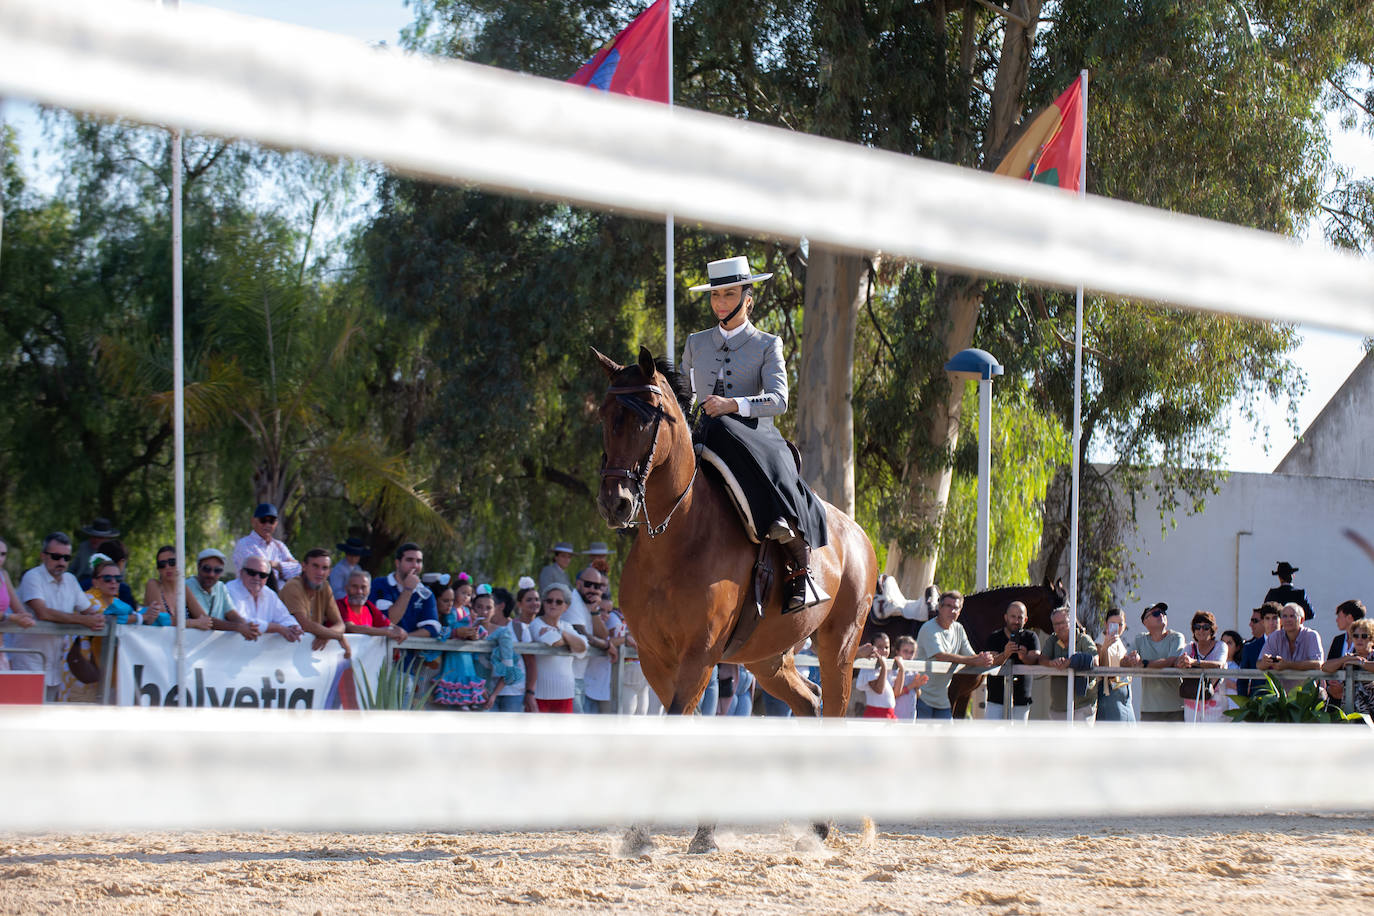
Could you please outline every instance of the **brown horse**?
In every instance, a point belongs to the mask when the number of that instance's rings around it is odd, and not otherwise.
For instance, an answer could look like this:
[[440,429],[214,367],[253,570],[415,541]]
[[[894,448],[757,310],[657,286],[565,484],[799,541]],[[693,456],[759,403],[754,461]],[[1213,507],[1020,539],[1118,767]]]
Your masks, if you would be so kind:
[[[642,347],[637,364],[622,366],[592,349],[611,382],[600,409],[605,454],[597,508],[611,527],[643,526],[628,556],[619,587],[620,605],[636,640],[642,672],[670,714],[692,713],[742,616],[754,614],[753,570],[758,553],[717,477],[699,471],[687,415],[692,395],[684,380],[666,360],[656,360]],[[855,522],[827,503],[829,545],[812,552],[812,575],[832,599],[794,613],[782,615],[780,589],[775,589],[753,631],[726,660],[749,668],[765,691],[786,703],[796,716],[843,716],[847,706],[856,651],[876,580],[876,556],[869,539]],[[810,635],[820,665],[822,682],[819,691],[794,665],[792,648]],[[693,850],[715,848],[708,828],[700,829]]]
[[[1003,625],[1006,608],[1012,601],[1021,601],[1028,609],[1028,627],[1047,633],[1053,633],[1050,614],[1053,610],[1067,603],[1067,594],[1062,579],[1053,583],[1046,577],[1041,585],[1009,586],[971,594],[965,597],[959,619],[975,651],[983,651],[989,636]],[[901,616],[878,620],[870,616],[864,629],[863,641],[868,644],[877,633],[886,633],[894,646],[898,636],[908,635],[914,638],[926,621],[909,620]],[[983,683],[984,675],[958,674],[951,679],[949,697],[954,716],[961,719],[966,714],[972,693]]]

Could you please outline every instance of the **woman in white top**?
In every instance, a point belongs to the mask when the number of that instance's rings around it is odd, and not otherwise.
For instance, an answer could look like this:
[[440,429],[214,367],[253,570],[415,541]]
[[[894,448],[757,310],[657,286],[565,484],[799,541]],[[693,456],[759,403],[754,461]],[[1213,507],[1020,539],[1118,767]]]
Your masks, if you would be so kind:
[[[1225,668],[1227,659],[1227,646],[1218,639],[1215,618],[1210,612],[1198,611],[1193,615],[1192,622],[1193,641],[1186,647],[1183,655],[1178,658],[1176,667]],[[1225,700],[1220,684],[1216,678],[1184,678],[1183,685],[1191,696],[1183,699],[1185,722],[1221,721]]]
[[544,593],[542,610],[531,626],[533,641],[553,647],[567,647],[572,655],[545,655],[540,657],[535,686],[535,699],[539,712],[574,713],[575,682],[572,663],[574,657],[586,657],[587,641],[570,625],[561,620],[571,601],[571,589],[562,583],[555,582],[548,586]]

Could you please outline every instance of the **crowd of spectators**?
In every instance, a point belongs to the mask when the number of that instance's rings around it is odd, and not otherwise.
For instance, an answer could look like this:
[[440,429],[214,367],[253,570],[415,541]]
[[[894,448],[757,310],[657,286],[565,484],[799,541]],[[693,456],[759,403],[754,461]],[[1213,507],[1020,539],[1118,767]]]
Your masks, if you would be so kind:
[[[618,700],[612,693],[612,670],[622,649],[636,643],[612,597],[608,545],[596,541],[580,553],[586,565],[577,571],[573,543],[557,541],[537,579],[523,575],[513,591],[474,581],[469,575],[425,572],[422,546],[403,542],[390,558],[391,571],[375,579],[364,566],[372,551],[354,536],[329,549],[311,548],[300,561],[277,535],[277,507],[264,502],[253,513],[250,533],[234,542],[231,559],[214,547],[200,550],[183,594],[187,628],[233,632],[245,639],[308,640],[316,652],[337,641],[345,658],[351,654],[347,635],[381,636],[401,646],[409,639],[488,641],[491,652],[406,651],[404,664],[433,709],[649,714],[663,710],[633,658],[624,659]],[[1351,666],[1374,672],[1374,626],[1360,600],[1343,601],[1335,610],[1339,634],[1324,652],[1305,593],[1291,585],[1293,567],[1280,563],[1280,587],[1251,613],[1249,640],[1232,630],[1220,632],[1214,615],[1201,609],[1191,616],[1189,634],[1170,629],[1167,604],[1151,604],[1139,615],[1143,631],[1127,641],[1128,621],[1122,608],[1109,609],[1096,640],[1061,607],[1049,615],[1053,633],[1037,635],[1020,600],[1008,603],[1002,624],[977,652],[959,618],[964,597],[957,591],[941,594],[935,616],[913,637],[878,637],[859,650],[874,665],[856,672],[853,713],[903,721],[952,719],[951,673],[921,671],[925,659],[987,669],[1020,664],[1075,670],[1071,701],[1066,677],[1048,677],[1049,716],[1083,721],[1134,721],[1175,721],[1221,721],[1236,699],[1268,687],[1256,678],[1134,677],[1095,669],[1252,669],[1338,675]],[[47,700],[96,700],[106,619],[125,625],[170,626],[176,611],[177,557],[175,547],[159,546],[139,601],[126,580],[129,555],[109,519],[98,518],[80,530],[87,538],[77,547],[64,532],[46,536],[38,560],[15,587],[4,570],[10,547],[0,539],[0,620],[13,624],[6,638],[0,666],[43,672]],[[721,665],[712,674],[699,711],[705,714],[753,714],[756,684],[743,666]],[[997,673],[987,677],[984,718],[1026,721],[1033,702],[1030,675]],[[90,629],[91,637],[24,632],[40,620]],[[1358,683],[1353,707],[1374,714],[1374,684]],[[1321,684],[1332,702],[1342,701],[1345,682],[1336,676]],[[789,716],[786,705],[764,694],[761,713]],[[520,644],[567,649],[553,654],[519,652]]]

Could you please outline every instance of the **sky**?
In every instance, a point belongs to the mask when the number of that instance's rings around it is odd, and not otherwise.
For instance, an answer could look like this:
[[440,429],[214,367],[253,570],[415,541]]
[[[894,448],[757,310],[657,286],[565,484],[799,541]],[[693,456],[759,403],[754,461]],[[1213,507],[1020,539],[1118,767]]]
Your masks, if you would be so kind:
[[[350,36],[366,41],[396,45],[401,28],[410,22],[412,12],[402,0],[213,0],[183,5],[213,7],[244,15],[273,19]],[[1297,405],[1298,430],[1302,430],[1313,420],[1365,354],[1361,336],[1299,325],[1302,342],[1291,358],[1306,374],[1308,389]],[[1225,467],[1233,471],[1270,472],[1296,440],[1287,421],[1288,404],[1270,404],[1262,410],[1258,425],[1243,420],[1238,409],[1232,411]],[[31,174],[53,171],[47,168],[37,121],[30,105],[7,99],[0,107],[4,117],[20,134],[21,149],[27,149],[26,170]],[[1333,158],[1346,164],[1357,175],[1374,176],[1374,138],[1335,130],[1332,145]],[[1305,244],[1325,245],[1319,231],[1309,231]]]

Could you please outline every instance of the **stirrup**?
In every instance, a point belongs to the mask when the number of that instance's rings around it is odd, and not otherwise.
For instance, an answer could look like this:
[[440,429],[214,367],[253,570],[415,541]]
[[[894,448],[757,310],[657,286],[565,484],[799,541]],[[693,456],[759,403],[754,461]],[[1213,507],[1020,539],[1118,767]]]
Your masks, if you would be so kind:
[[[794,613],[823,602],[828,601],[832,598],[819,587],[806,569],[799,569],[784,577],[785,589],[782,602],[782,614]],[[799,580],[801,584],[799,588],[796,584]]]

